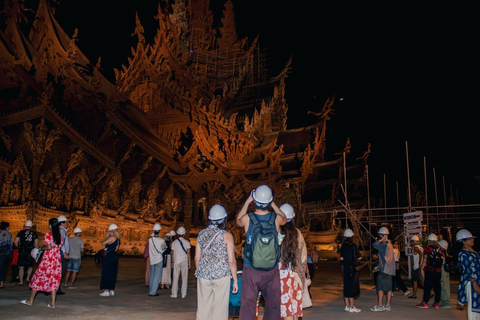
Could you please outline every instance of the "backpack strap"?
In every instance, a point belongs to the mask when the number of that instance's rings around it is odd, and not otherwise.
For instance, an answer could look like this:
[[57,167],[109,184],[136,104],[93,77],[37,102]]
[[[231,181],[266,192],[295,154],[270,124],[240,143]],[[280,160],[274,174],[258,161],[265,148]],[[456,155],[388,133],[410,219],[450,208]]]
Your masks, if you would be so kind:
[[250,219],[254,224],[258,224],[259,222],[256,216],[253,212],[249,213],[248,215]]

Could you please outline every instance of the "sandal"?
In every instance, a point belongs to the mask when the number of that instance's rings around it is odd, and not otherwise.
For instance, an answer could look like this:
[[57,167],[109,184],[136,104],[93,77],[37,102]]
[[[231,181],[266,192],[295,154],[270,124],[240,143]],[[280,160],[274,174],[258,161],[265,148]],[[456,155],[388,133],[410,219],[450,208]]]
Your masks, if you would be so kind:
[[28,304],[26,301],[28,300],[21,300],[20,303],[28,306],[32,306],[32,304]]
[[47,307],[51,308],[55,308],[55,306],[53,306],[50,304],[48,304]]

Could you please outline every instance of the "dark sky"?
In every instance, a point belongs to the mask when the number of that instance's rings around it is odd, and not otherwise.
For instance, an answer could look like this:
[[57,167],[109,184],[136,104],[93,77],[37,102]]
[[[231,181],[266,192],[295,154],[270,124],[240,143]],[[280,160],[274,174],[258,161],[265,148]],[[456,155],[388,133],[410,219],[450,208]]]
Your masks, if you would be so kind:
[[[461,203],[478,203],[479,189],[472,177],[480,175],[477,146],[478,134],[477,102],[474,97],[479,85],[478,49],[477,44],[479,25],[470,16],[475,10],[469,7],[416,4],[410,7],[393,4],[372,6],[345,4],[337,1],[285,2],[269,0],[233,0],[239,37],[253,38],[260,34],[260,44],[267,52],[272,70],[281,70],[291,55],[293,59],[292,72],[287,80],[287,100],[289,107],[289,126],[294,127],[311,123],[314,119],[307,110],[319,111],[328,97],[336,96],[335,110],[327,128],[327,158],[332,159],[335,153],[341,151],[349,136],[355,158],[363,154],[369,142],[373,145],[369,159],[371,191],[378,197],[383,197],[383,174],[387,182],[387,206],[396,206],[396,180],[401,190],[407,189],[406,146],[408,141],[411,181],[424,190],[424,156],[426,160],[429,198],[434,199],[433,172],[435,168],[440,204],[443,204],[443,178],[448,198],[451,187]],[[112,67],[120,68],[130,54],[130,48],[135,42],[130,36],[134,29],[136,9],[145,28],[147,39],[155,32],[156,1],[134,1],[122,2],[107,0],[100,1],[84,0],[80,8],[78,2],[64,1],[57,10],[57,18],[68,33],[72,34],[75,27],[79,28],[79,47],[94,63],[100,55],[106,76],[112,77]],[[214,1],[219,8],[224,1]]]

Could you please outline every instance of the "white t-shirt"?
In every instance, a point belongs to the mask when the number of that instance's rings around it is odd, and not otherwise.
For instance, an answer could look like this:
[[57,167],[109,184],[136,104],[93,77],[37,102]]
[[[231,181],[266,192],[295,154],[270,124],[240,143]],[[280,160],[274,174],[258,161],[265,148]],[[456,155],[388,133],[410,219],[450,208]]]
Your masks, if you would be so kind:
[[154,265],[159,263],[163,261],[162,253],[166,248],[166,242],[161,238],[153,236],[154,237],[150,237],[149,242],[149,249],[150,265]]
[[[414,249],[413,252],[413,269],[415,270],[419,268],[420,267],[419,263],[420,259],[419,255]],[[415,245],[414,248],[417,247],[423,252],[423,247],[422,247],[419,245]]]
[[187,250],[191,248],[189,241],[183,238],[178,238],[172,243],[172,247],[171,248],[173,252],[173,259],[175,264],[182,262],[187,260],[187,256],[186,252],[182,249],[182,247],[179,242],[181,240],[186,251]]

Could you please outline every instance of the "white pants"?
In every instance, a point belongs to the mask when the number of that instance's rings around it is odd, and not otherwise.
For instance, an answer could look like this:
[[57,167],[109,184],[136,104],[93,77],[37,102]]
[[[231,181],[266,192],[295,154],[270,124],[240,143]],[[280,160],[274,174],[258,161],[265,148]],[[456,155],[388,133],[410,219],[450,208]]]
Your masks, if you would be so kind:
[[197,278],[197,307],[196,320],[227,320],[229,316],[229,303],[230,285],[231,281],[229,276],[228,276],[218,280],[206,280],[201,278]]
[[179,280],[180,274],[182,279],[181,295],[183,299],[187,295],[188,279],[188,260],[185,260],[179,263],[174,263],[173,279],[172,284],[172,296],[177,297]]

